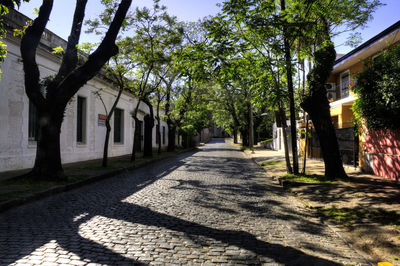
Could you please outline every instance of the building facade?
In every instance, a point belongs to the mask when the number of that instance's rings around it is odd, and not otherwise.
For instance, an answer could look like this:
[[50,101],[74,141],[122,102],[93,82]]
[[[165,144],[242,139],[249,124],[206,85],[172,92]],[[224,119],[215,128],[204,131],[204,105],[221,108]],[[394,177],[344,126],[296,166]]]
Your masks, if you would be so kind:
[[[28,168],[33,166],[36,154],[37,120],[34,107],[29,101],[24,88],[24,75],[20,53],[20,38],[8,34],[4,42],[7,46],[8,53],[4,62],[0,64],[2,72],[0,87],[0,172],[4,171]],[[67,106],[61,130],[60,142],[62,162],[65,163],[102,158],[106,131],[105,123],[106,113],[111,107],[117,94],[114,84],[99,74],[82,87],[71,100]],[[140,141],[139,150],[143,148],[144,115],[149,113],[149,108],[141,102],[138,114],[140,123],[136,126],[131,115],[138,101],[132,94],[123,93],[118,103],[117,108],[111,120],[112,129],[109,144],[109,157],[131,154],[134,141]],[[60,56],[52,53],[52,48],[60,46],[65,47],[66,42],[55,34],[46,30],[37,51],[37,61],[42,78],[56,74],[60,65]],[[7,18],[12,27],[23,25],[28,18],[13,10]],[[162,145],[165,149],[168,144],[168,126],[163,120],[160,124]],[[158,148],[157,137],[157,119],[153,131],[153,146]],[[139,127],[141,134],[134,138],[134,132],[135,126]]]
[[[380,176],[398,180],[400,177],[400,135],[398,130],[390,130],[370,131],[364,126],[360,129],[355,129],[353,125],[354,115],[352,109],[353,104],[357,96],[353,93],[353,88],[357,83],[357,74],[362,71],[367,60],[373,60],[380,52],[393,46],[399,43],[400,39],[400,21],[399,21],[378,34],[358,47],[337,59],[327,83],[327,95],[330,100],[330,111],[333,123],[336,129],[337,137],[342,158],[344,163],[358,167],[367,172],[373,173]],[[316,134],[312,134],[311,143],[307,153],[313,157],[321,158],[321,153],[318,140]]]

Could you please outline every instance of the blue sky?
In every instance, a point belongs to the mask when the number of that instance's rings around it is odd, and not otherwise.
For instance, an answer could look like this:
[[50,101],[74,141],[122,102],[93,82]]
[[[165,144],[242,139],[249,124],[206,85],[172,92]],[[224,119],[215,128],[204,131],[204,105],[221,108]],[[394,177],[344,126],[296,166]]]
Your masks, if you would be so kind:
[[[357,31],[361,33],[362,42],[365,42],[393,24],[400,20],[400,0],[382,0],[381,2],[387,5],[378,8],[373,15],[373,19],[367,23],[366,27]],[[334,39],[335,44],[337,53],[345,54],[354,48],[342,45],[346,39],[344,35]]]
[[[222,2],[221,0],[161,0],[161,4],[167,6],[168,13],[177,16],[179,20],[190,21],[195,21],[206,16],[215,15],[220,11],[216,4]],[[50,20],[47,25],[47,28],[61,37],[67,40],[70,30],[75,4],[75,0],[55,0],[50,18]],[[85,19],[89,18],[93,18],[101,12],[102,5],[101,5],[99,0],[89,0],[86,9]],[[22,3],[19,11],[29,17],[34,17],[34,8],[39,8],[42,1],[38,0],[32,0],[28,3]],[[152,0],[132,0],[132,6],[133,8],[137,6],[141,7],[146,6],[150,7],[154,4]],[[91,34],[82,34],[81,38],[81,42],[89,42],[97,38]]]
[[[161,0],[161,3],[167,6],[169,13],[178,17],[178,19],[188,21],[196,21],[205,16],[218,14],[220,8],[215,5],[223,0]],[[365,29],[358,29],[361,33],[362,41],[366,41],[396,22],[400,19],[400,0],[381,0],[387,5],[378,8],[374,15],[374,19],[368,22]],[[72,15],[74,10],[74,6],[75,1],[71,0],[56,0],[54,4],[53,10],[47,27],[62,38],[67,39],[72,21]],[[89,0],[86,14],[86,18],[94,17],[101,12],[101,6],[98,0]],[[30,17],[33,17],[33,8],[39,7],[42,1],[36,0],[32,0],[28,3],[23,3],[19,11]],[[345,35],[334,39],[337,51],[337,53],[347,53],[354,48],[342,45],[345,40]],[[133,6],[152,6],[152,0],[133,0]],[[91,35],[84,34],[80,37],[82,42],[93,41],[95,37]]]

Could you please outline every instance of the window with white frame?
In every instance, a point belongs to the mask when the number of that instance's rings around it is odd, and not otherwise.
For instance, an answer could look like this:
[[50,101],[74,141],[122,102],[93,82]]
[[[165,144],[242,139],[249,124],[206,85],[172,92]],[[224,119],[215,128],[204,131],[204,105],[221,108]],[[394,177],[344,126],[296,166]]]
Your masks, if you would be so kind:
[[350,94],[350,90],[349,86],[350,82],[350,72],[348,71],[345,72],[340,75],[341,97],[342,98],[344,98],[349,96]]
[[86,141],[86,98],[79,96],[77,98],[77,132],[76,139],[77,143],[85,143]]
[[166,130],[165,126],[163,126],[162,129],[163,129],[162,134],[162,144],[165,144]]

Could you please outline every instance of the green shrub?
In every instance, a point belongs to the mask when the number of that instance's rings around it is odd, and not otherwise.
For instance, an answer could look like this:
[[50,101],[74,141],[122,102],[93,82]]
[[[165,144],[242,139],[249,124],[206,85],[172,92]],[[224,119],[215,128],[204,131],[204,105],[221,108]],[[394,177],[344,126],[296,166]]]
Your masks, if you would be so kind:
[[400,119],[398,119],[400,115],[400,44],[384,51],[372,60],[366,63],[363,71],[357,75],[357,83],[354,88],[355,92],[357,93],[358,97],[353,106],[356,118],[359,119],[364,118],[368,127],[372,129],[382,129],[387,128],[396,129],[400,128]]

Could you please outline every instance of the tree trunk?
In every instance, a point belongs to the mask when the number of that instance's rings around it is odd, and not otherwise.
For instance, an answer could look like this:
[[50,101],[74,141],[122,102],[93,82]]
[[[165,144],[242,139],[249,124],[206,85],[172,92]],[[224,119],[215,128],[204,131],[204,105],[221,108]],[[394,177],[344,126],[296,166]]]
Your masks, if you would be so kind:
[[252,151],[253,149],[254,140],[253,123],[253,119],[252,106],[250,100],[248,103],[249,118],[248,116],[249,122],[249,147]]
[[168,146],[167,150],[170,151],[174,151],[175,149],[175,144],[176,128],[175,126],[170,119],[167,119],[168,129]]
[[107,167],[108,165],[108,154],[109,140],[111,129],[111,127],[109,119],[107,117],[106,122],[106,133],[104,147],[103,152],[103,156],[102,165],[103,167]]
[[[46,180],[55,180],[57,181],[66,180],[66,176],[64,174],[61,162],[60,145],[60,136],[62,120],[62,116],[52,115],[47,113],[43,113],[39,112],[39,121],[41,121],[39,131],[39,138],[37,144],[36,158],[35,161],[34,166],[31,172],[34,178]],[[46,121],[46,123],[42,122]]]
[[248,130],[240,130],[242,139],[242,145],[245,146],[249,146],[248,134]]
[[131,4],[131,0],[122,0],[101,43],[82,65],[77,66],[78,59],[77,44],[78,44],[87,0],[77,1],[72,23],[70,36],[68,39],[67,48],[64,55],[58,72],[45,88],[46,94],[41,93],[43,87],[40,83],[40,73],[38,65],[36,61],[36,53],[52,9],[53,1],[44,1],[40,8],[38,16],[27,29],[22,39],[20,48],[23,65],[25,90],[28,97],[39,111],[41,125],[36,158],[34,167],[31,173],[39,178],[50,178],[54,180],[65,179],[61,163],[60,146],[60,132],[66,105],[79,89],[97,74],[98,72],[110,58],[118,53],[118,48],[115,42],[121,26],[126,16],[126,14]]
[[[286,25],[284,24],[283,30],[284,40],[284,47],[285,55],[287,80],[288,84],[289,105],[290,113],[290,122],[292,150],[293,164],[293,173],[298,175],[298,164],[297,141],[297,132],[296,128],[295,107],[294,101],[293,80],[292,67],[290,46],[288,38],[288,30]],[[285,0],[281,0],[281,8],[284,12],[285,8]]]
[[184,132],[181,134],[182,138],[182,144],[183,148],[188,148],[189,146],[188,139],[188,135]]
[[145,125],[144,126],[144,147],[143,156],[146,157],[152,157],[152,133],[154,125],[154,119],[151,115],[147,114],[146,116],[145,114],[144,121]]
[[234,143],[237,144],[238,142],[238,136],[237,138],[238,131],[235,127],[233,130],[233,135]]
[[318,50],[314,53],[315,63],[314,69],[309,73],[310,85],[310,90],[311,94],[301,103],[301,107],[309,114],[319,139],[324,162],[325,164],[325,177],[330,179],[339,178],[347,178],[347,175],[344,170],[341,158],[335,130],[334,126],[331,119],[329,102],[327,98],[325,84],[331,72],[336,56],[334,46],[331,42]]

